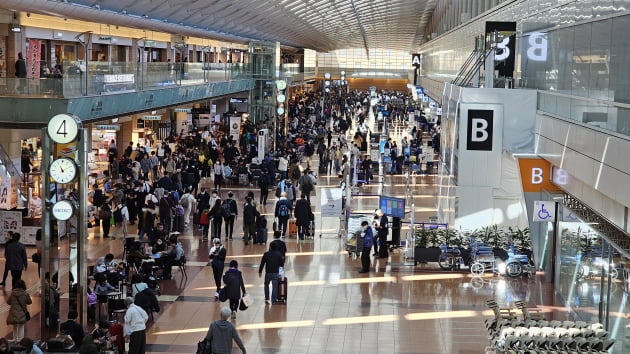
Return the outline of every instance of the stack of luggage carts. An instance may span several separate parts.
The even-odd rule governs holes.
[[[602,323],[589,323],[582,321],[549,321],[539,312],[531,313],[524,301],[515,301],[516,309],[508,308],[500,308],[496,301],[492,299],[485,302],[494,311],[494,318],[485,320],[485,326],[489,334],[490,346],[486,348],[486,353],[579,353],[606,353],[614,345],[614,340],[609,337],[609,333],[603,329]],[[517,316],[517,311],[521,311],[521,316]]]

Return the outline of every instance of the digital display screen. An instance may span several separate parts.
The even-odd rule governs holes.
[[[405,199],[385,196],[380,196],[379,203],[379,207],[385,215],[393,217],[404,218],[405,210]]]

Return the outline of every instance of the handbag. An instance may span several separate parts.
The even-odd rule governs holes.
[[[239,310],[242,311],[244,311],[248,309],[248,307],[245,303],[243,299],[244,298],[241,298],[239,306]]]
[[[219,297],[218,297],[220,302],[224,302],[228,300],[227,291],[225,291],[225,287],[219,290]]]
[[[31,318],[31,316],[29,312],[21,302],[18,298],[18,302],[23,311],[25,315],[26,321],[29,321]]]
[[[205,338],[198,342],[198,344],[196,354],[210,354],[211,352],[211,344],[212,343],[208,342]]]

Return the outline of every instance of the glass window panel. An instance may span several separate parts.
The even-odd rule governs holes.
[[[572,94],[579,96],[587,96],[590,74],[590,66],[592,59],[590,50],[591,32],[591,23],[577,26],[576,25],[574,34],[575,36],[573,56],[573,69]]]
[[[598,99],[607,100],[611,99],[609,92],[609,81],[610,45],[612,19],[592,23],[591,47],[590,51],[591,61],[589,79],[589,97]]]
[[[616,102],[626,103],[630,103],[630,67],[627,59],[630,54],[630,44],[628,41],[628,30],[630,27],[630,16],[617,17],[613,19],[610,41],[610,83],[611,99]]]

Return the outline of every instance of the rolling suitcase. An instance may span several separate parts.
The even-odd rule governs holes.
[[[278,284],[277,301],[279,302],[286,303],[287,301],[287,292],[288,282],[286,277],[281,277],[283,278],[278,279]]]
[[[239,174],[239,185],[244,186],[248,186],[249,184],[249,178],[247,174]]]
[[[268,243],[267,242],[267,237],[268,233],[267,228],[258,228],[257,230],[255,243],[264,244]]]
[[[289,237],[296,237],[298,233],[298,229],[296,220],[297,219],[293,218],[289,220],[288,225],[288,231]]]

